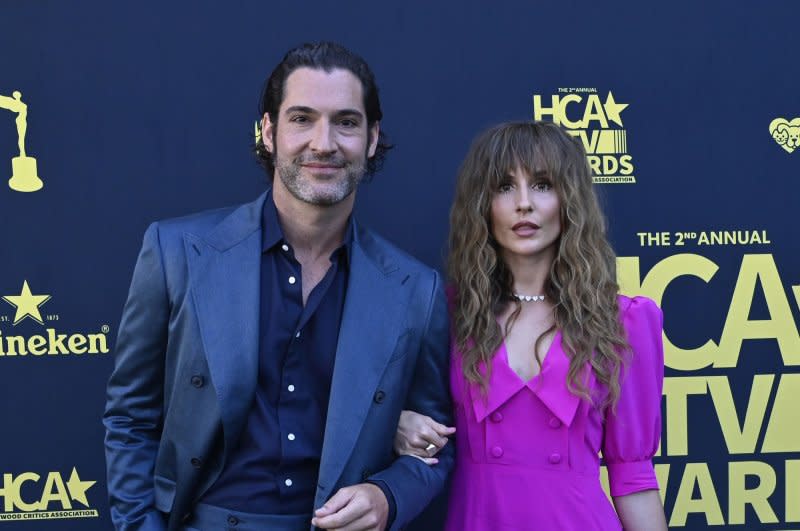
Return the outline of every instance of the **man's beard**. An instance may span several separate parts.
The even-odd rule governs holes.
[[[311,204],[321,206],[332,206],[342,201],[352,193],[364,176],[366,168],[366,160],[348,162],[338,157],[300,157],[287,161],[276,157],[276,171],[283,184],[296,199]],[[301,165],[314,162],[335,165],[339,167],[339,171],[344,171],[344,175],[332,177],[328,180],[313,180],[302,173],[314,170]]]

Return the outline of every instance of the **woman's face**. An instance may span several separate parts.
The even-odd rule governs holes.
[[[500,247],[502,256],[508,262],[516,258],[532,257],[551,260],[555,258],[556,243],[561,233],[560,210],[560,200],[546,172],[538,172],[533,176],[523,169],[518,167],[510,171],[494,193],[491,205],[491,222],[492,234]]]

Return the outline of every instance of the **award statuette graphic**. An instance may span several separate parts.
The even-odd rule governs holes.
[[[14,91],[11,97],[0,95],[0,108],[9,110],[17,114],[16,122],[18,138],[19,157],[12,157],[12,175],[9,181],[9,185],[12,190],[23,192],[34,192],[43,188],[43,183],[37,174],[36,158],[27,157],[24,144],[27,127],[27,105],[21,101],[22,92]]]

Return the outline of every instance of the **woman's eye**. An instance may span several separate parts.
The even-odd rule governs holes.
[[[508,183],[503,183],[499,185],[498,190],[501,194],[502,193],[508,192],[512,190],[512,185]]]
[[[552,184],[548,181],[540,181],[536,183],[535,183],[532,188],[536,191],[543,192],[548,191],[552,188]]]

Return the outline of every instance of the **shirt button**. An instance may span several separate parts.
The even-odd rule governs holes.
[[[237,517],[233,515],[229,515],[227,519],[228,524],[232,526],[236,526],[239,522],[238,518]]]
[[[298,330],[295,335],[295,338],[299,338],[301,334],[300,330],[299,332]]]
[[[295,440],[295,435],[293,433],[289,433],[287,436],[288,440],[293,441]]]
[[[549,456],[549,462],[552,464],[556,464],[560,463],[562,458],[560,454],[558,453],[554,453]]]
[[[289,248],[287,244],[283,244],[281,247],[283,251],[288,251],[289,249]]]
[[[383,402],[385,398],[385,392],[381,390],[379,390],[375,393],[374,398],[374,402],[379,404]]]
[[[287,387],[287,390],[290,392],[294,392],[295,390],[295,386],[293,384],[289,384]]]
[[[294,276],[290,276],[288,279],[289,284],[293,284],[292,285],[296,283],[296,278]]]
[[[499,446],[496,446],[492,448],[491,452],[493,457],[499,458],[503,456],[504,452],[503,448]]]
[[[492,422],[498,423],[502,421],[504,417],[502,413],[498,411],[492,413],[490,417]]]
[[[554,417],[552,417],[549,421],[549,426],[552,428],[556,429],[560,427],[561,427],[562,423],[561,422],[558,418]]]
[[[195,375],[191,377],[191,385],[197,388],[201,388],[204,384],[204,380],[202,376],[199,375]]]
[[[293,483],[291,479],[289,478],[287,478],[284,483],[287,487],[291,487]]]

